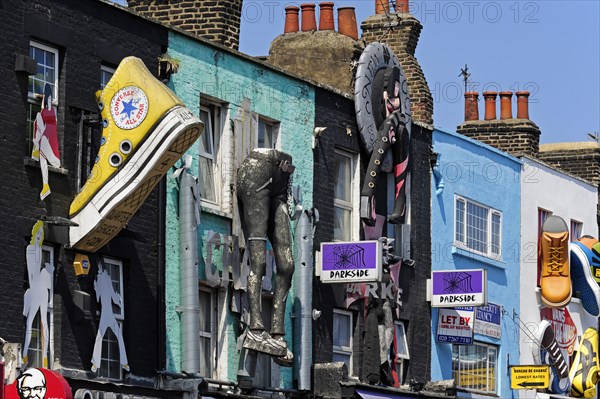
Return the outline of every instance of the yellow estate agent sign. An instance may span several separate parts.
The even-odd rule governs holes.
[[[546,365],[545,366],[535,365],[523,365],[519,366],[511,366],[511,389],[541,389],[549,387],[550,373],[550,366]]]

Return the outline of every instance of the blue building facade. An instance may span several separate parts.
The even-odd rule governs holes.
[[[520,181],[521,161],[494,148],[456,133],[436,129],[433,133],[433,148],[437,158],[432,184],[432,271],[486,270],[487,276],[487,306],[462,310],[454,314],[451,308],[432,308],[432,350],[431,381],[454,379],[463,396],[497,395],[503,398],[518,397],[518,392],[510,389],[510,362],[518,364],[520,335],[518,325],[513,322],[514,313],[519,310],[520,263],[519,258],[520,236]],[[442,334],[453,320],[469,326],[466,331],[474,330],[470,345],[447,343],[452,339]],[[453,319],[459,313],[463,319]]]

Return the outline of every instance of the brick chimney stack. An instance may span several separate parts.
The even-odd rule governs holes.
[[[239,50],[239,40],[242,6],[242,0],[215,1],[211,0],[192,0],[183,2],[179,0],[128,0],[128,8],[145,16],[184,30],[203,38],[219,43],[235,50]]]
[[[480,141],[516,156],[525,155],[538,157],[539,151],[539,144],[540,130],[536,124],[529,120],[528,107],[528,92],[517,92],[518,109],[517,118],[513,118],[512,107],[512,92],[500,92],[501,111],[500,119],[497,119],[496,108],[497,104],[496,97],[498,93],[494,92],[484,92],[485,104],[485,120],[475,120],[469,116],[474,114],[466,112],[471,106],[469,97],[465,94],[465,122],[457,127],[457,132],[464,135]]]
[[[407,79],[411,101],[413,121],[433,125],[433,99],[423,72],[415,55],[416,48],[422,28],[421,24],[413,15],[409,14],[409,0],[396,1],[396,10],[391,10],[387,13],[374,14],[362,22],[361,26],[362,32],[362,38],[367,44],[376,41],[383,43],[392,49],[398,58]],[[375,0],[374,4],[377,11],[382,12],[381,0]]]

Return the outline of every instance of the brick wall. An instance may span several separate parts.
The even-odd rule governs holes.
[[[433,99],[424,74],[415,55],[415,51],[422,28],[421,24],[414,16],[407,14],[392,14],[389,20],[385,14],[377,14],[369,17],[361,23],[362,39],[368,43],[376,41],[386,44],[391,48],[398,58],[408,81],[409,91],[413,116],[413,120],[431,125],[433,124]]]
[[[76,179],[78,144],[78,120],[82,111],[97,112],[94,93],[99,89],[101,63],[115,68],[122,57],[132,54],[142,58],[151,71],[156,71],[158,57],[168,43],[166,29],[105,3],[89,0],[75,2],[64,0],[11,1],[3,1],[0,28],[6,40],[2,47],[0,64],[4,74],[0,98],[1,128],[0,165],[3,172],[0,181],[0,222],[3,227],[0,239],[0,336],[10,342],[24,342],[23,296],[27,285],[25,252],[34,222],[43,215],[68,217],[68,208],[77,191]],[[157,236],[159,225],[157,214],[157,193],[156,189],[128,225],[129,234],[142,238],[117,238],[98,253],[123,260],[125,285],[125,319],[124,337],[133,376],[155,376],[155,370],[163,367],[158,364],[158,320],[157,279],[158,275]],[[29,40],[36,40],[59,50],[58,126],[63,173],[49,172],[49,178],[52,194],[42,203],[39,199],[41,176],[39,166],[28,158],[25,136],[26,129],[27,75],[14,71],[15,54],[29,55]],[[72,369],[89,370],[98,321],[93,311],[92,320],[83,319],[73,305],[74,290],[88,291],[95,299],[91,277],[76,279],[72,265],[74,252],[65,248],[67,233],[66,227],[48,226],[45,243],[55,248],[55,304],[54,353],[61,366]]]
[[[165,0],[161,1],[149,0],[128,0],[128,6],[135,11],[143,15],[182,29],[188,32],[224,45],[238,51],[242,6],[242,0],[191,0],[187,1],[181,0]]]
[[[577,143],[567,143],[545,144],[540,146],[538,158],[548,164],[556,167],[566,172],[586,180],[597,186],[600,185],[600,144],[593,142],[587,142]]]
[[[537,156],[539,144],[540,130],[534,123],[526,119],[503,119],[501,120],[486,120],[468,121],[457,127],[457,132],[471,138],[478,140],[510,154],[516,156],[522,155]]]
[[[431,146],[431,132],[413,124],[412,137],[412,161],[411,250],[412,256],[416,263],[415,268],[404,267],[401,272],[401,282],[403,306],[400,313],[400,319],[406,322],[409,351],[414,358],[409,363],[408,378],[414,377],[420,381],[428,381],[430,376],[431,314],[429,304],[425,299],[426,288],[425,283],[431,272],[431,213],[430,202],[431,178],[429,158]],[[320,248],[320,243],[333,241],[335,172],[334,165],[334,153],[336,148],[359,154],[361,161],[361,187],[369,157],[360,150],[353,101],[322,89],[316,89],[316,102],[315,126],[328,127],[326,133],[319,138],[317,147],[314,151],[315,166],[314,195],[314,206],[319,210],[320,220],[315,233],[314,248]],[[332,350],[332,334],[333,304],[343,309],[345,285],[323,284],[316,282],[313,293],[313,307],[323,312],[321,317],[313,323],[313,363],[331,362]],[[380,197],[376,200],[376,204],[385,204],[385,189]],[[388,214],[387,210],[378,207],[377,214]],[[351,133],[347,133],[346,126],[350,127]]]

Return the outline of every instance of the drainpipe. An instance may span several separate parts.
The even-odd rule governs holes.
[[[158,197],[158,208],[159,222],[157,228],[157,305],[158,335],[157,339],[158,355],[158,370],[166,368],[166,326],[165,315],[166,311],[165,300],[165,279],[166,267],[165,244],[166,208],[166,179],[162,178],[159,184]]]
[[[200,369],[200,361],[199,357],[200,347],[199,339],[200,323],[199,317],[198,266],[198,242],[197,227],[199,220],[198,208],[197,179],[188,172],[192,161],[192,156],[186,156],[183,166],[174,173],[172,177],[179,178],[179,207],[180,273],[180,302],[181,336],[182,342],[181,347],[182,353],[181,368],[184,373],[198,373]]]
[[[296,268],[298,285],[295,291],[294,312],[295,316],[294,347],[297,354],[294,358],[294,368],[298,378],[298,390],[311,390],[312,346],[312,293],[314,268],[313,263],[313,223],[318,222],[318,212],[315,208],[311,210],[303,210],[296,225],[295,234],[295,244],[299,259]]]

